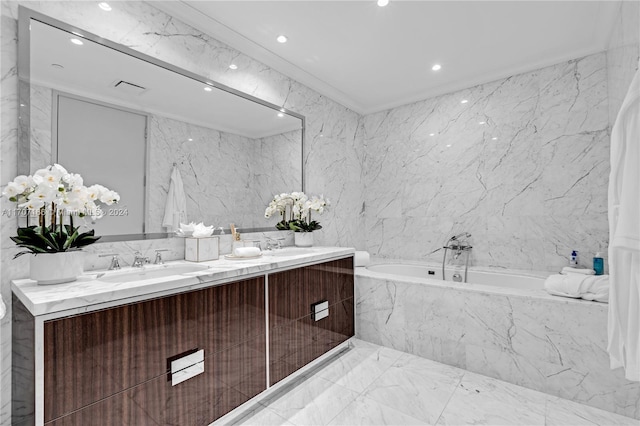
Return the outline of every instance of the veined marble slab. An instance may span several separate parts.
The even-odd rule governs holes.
[[[34,316],[53,314],[71,309],[88,310],[92,307],[105,304],[116,305],[142,299],[191,290],[213,283],[219,284],[237,279],[287,268],[325,261],[354,254],[354,248],[330,247],[313,247],[298,253],[288,247],[286,252],[272,254],[264,251],[263,256],[257,259],[237,260],[226,260],[223,256],[220,260],[196,263],[208,266],[206,270],[158,278],[126,282],[105,282],[96,276],[106,271],[95,271],[87,272],[76,281],[69,283],[54,285],[37,285],[35,281],[27,279],[12,281],[12,291]],[[111,274],[121,274],[120,271]]]

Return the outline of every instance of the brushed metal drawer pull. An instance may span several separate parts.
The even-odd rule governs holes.
[[[204,350],[200,350],[191,354],[175,360],[171,362],[171,375],[172,387],[200,374],[204,372]]]
[[[311,305],[311,316],[314,321],[318,321],[329,316],[329,306],[328,301],[321,301]]]

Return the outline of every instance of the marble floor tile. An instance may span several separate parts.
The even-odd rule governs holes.
[[[268,400],[267,407],[274,411],[279,416],[296,425],[326,425],[341,411],[358,397],[358,393],[319,377],[314,376],[309,378],[298,385],[288,393],[275,399]]]
[[[269,426],[293,426],[293,424],[277,414],[272,410],[259,404],[255,404],[251,409],[248,409],[235,418],[214,422],[209,426],[219,426],[233,424]]]
[[[375,380],[381,375],[396,361],[405,353],[396,350],[375,345],[368,343],[365,346],[362,341],[357,341],[362,343],[355,343],[354,346],[323,368],[317,371],[317,376],[321,377],[359,393],[363,391]]]
[[[409,354],[405,354],[388,369],[365,390],[363,395],[389,407],[433,425],[444,409],[449,399],[456,389],[463,375],[463,370],[447,366]]]
[[[627,417],[593,407],[588,406],[564,399],[549,395],[547,396],[546,413],[546,425],[551,426],[556,426],[573,425],[578,426],[611,425],[640,426],[640,420]]]
[[[419,420],[369,398],[360,395],[355,401],[350,404],[335,417],[328,425],[334,426],[381,425],[426,425],[426,422]]]
[[[269,395],[249,405],[246,410],[232,419],[226,419],[225,424],[258,426],[263,425],[409,425],[428,424],[451,425],[547,425],[551,426],[582,425],[613,425],[640,426],[640,421],[591,407],[409,354],[355,339],[351,348],[328,359]]]
[[[542,393],[473,373],[467,372],[464,376],[439,419],[437,425],[481,424],[494,425],[545,425],[545,411],[546,395]]]

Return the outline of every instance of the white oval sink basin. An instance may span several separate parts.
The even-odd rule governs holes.
[[[209,266],[196,264],[180,263],[175,264],[155,265],[149,265],[142,268],[130,268],[125,271],[116,271],[108,272],[98,276],[97,279],[104,282],[128,282],[158,278],[202,271],[207,270]]]
[[[308,254],[316,252],[317,251],[311,248],[289,247],[279,249],[269,250],[262,251],[263,255],[281,257]]]

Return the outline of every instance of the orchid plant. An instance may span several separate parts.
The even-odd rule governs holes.
[[[319,222],[311,219],[312,213],[314,211],[321,215],[329,204],[329,201],[321,197],[313,196],[310,198],[303,192],[293,192],[289,194],[285,193],[273,196],[274,198],[269,204],[265,211],[265,218],[269,218],[278,213],[281,215],[282,220],[275,225],[278,230],[292,230],[295,232],[311,232],[322,228]]]
[[[18,227],[16,237],[10,237],[18,246],[28,250],[17,253],[15,257],[29,253],[53,253],[79,249],[95,242],[101,237],[94,236],[94,230],[80,233],[80,227],[74,225],[74,217],[84,218],[89,217],[93,220],[101,218],[104,214],[99,204],[111,205],[118,202],[120,197],[117,193],[101,185],[85,186],[82,177],[78,174],[70,173],[58,163],[37,171],[31,176],[18,176],[6,186],[2,193],[4,197],[17,204],[18,209],[26,214],[27,220],[26,227]],[[29,223],[33,218],[37,218],[35,226]],[[67,218],[68,224],[64,223]]]

